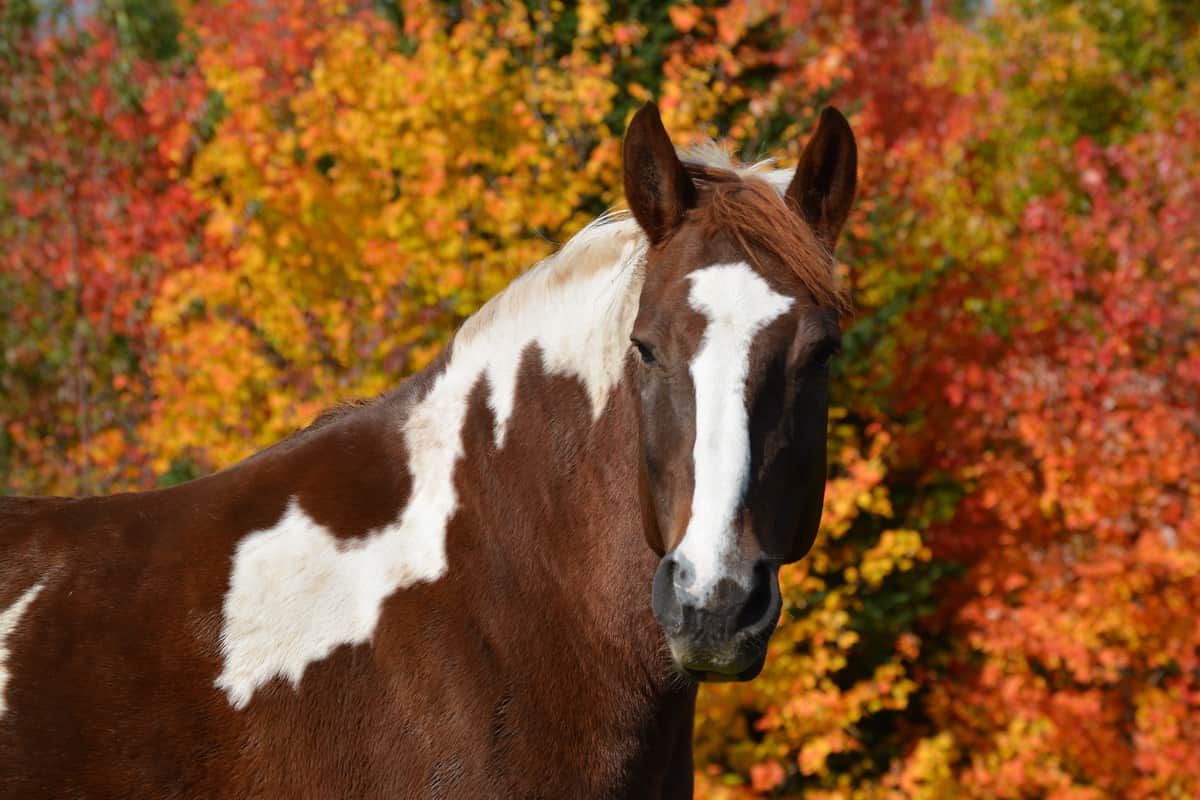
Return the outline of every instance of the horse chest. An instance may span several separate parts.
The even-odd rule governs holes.
[[[311,796],[408,797],[664,797],[691,785],[690,735],[694,689],[653,697],[613,678],[606,681],[575,662],[567,669],[568,654],[516,672],[497,654],[480,659],[477,631],[456,632],[443,626],[439,632],[444,648],[437,658],[406,658],[385,648],[344,648],[305,677],[300,698],[287,698],[285,687],[270,687],[247,707],[247,740],[259,743],[259,749],[247,753],[246,775],[272,776],[273,785],[257,785],[255,791],[270,795],[303,796],[315,786],[323,787]]]

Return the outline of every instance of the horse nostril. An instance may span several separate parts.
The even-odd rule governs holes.
[[[775,591],[771,573],[764,563],[760,563],[755,566],[752,582],[751,591],[737,617],[736,623],[739,630],[744,630],[761,627],[764,622],[769,622],[774,601]]]

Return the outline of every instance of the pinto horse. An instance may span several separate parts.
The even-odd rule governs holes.
[[[635,114],[624,140],[624,186],[631,213],[599,218],[468,319],[435,364],[373,401],[335,409],[292,437],[226,470],[169,489],[96,498],[0,498],[0,797],[10,798],[130,798],[690,797],[692,789],[691,740],[697,681],[748,680],[758,674],[780,612],[779,566],[803,558],[815,538],[824,493],[829,359],[837,349],[843,301],[830,256],[856,192],[856,144],[843,115],[827,108],[795,171],[736,166],[713,148],[678,155],[653,104]]]

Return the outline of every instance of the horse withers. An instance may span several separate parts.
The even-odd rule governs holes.
[[[691,732],[697,681],[750,679],[759,672],[780,611],[779,566],[805,556],[816,534],[824,490],[829,360],[837,350],[843,301],[830,256],[855,195],[856,146],[844,117],[826,109],[795,171],[736,166],[713,148],[677,154],[652,104],[633,117],[624,142],[624,185],[631,213],[608,215],[591,224],[470,317],[434,365],[373,401],[334,408],[306,430],[224,471],[168,489],[95,498],[0,498],[0,798],[689,797],[692,786]]]

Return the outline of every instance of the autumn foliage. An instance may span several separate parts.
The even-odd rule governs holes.
[[[339,399],[376,394],[427,363],[458,324],[522,270],[619,198],[619,135],[634,107],[654,96],[680,139],[723,138],[740,157],[792,159],[821,106],[834,102],[849,114],[860,140],[862,193],[839,252],[857,307],[837,369],[825,526],[811,557],[784,570],[785,617],[762,678],[703,690],[696,738],[699,794],[713,798],[1186,798],[1200,795],[1200,150],[1200,6],[1179,0],[1007,0],[947,3],[884,0],[675,2],[377,3],[330,0],[114,1],[73,5],[10,0],[0,15],[0,493],[88,493],[171,484],[230,463],[288,434]]]

